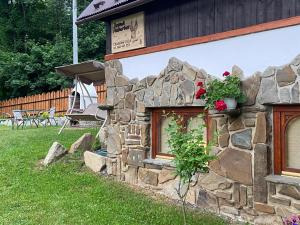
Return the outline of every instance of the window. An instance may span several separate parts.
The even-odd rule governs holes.
[[[274,170],[275,174],[292,175],[300,176],[300,106],[275,106],[274,109]]]
[[[165,108],[153,109],[152,114],[152,158],[167,158],[173,156],[169,153],[170,149],[167,142],[168,140],[168,135],[166,130],[172,117],[167,116],[168,113],[174,113],[178,115],[182,116],[184,125],[188,129],[194,129],[202,123],[205,122],[201,118],[197,117],[199,114],[204,112],[203,108],[197,107],[186,107],[182,108]],[[206,121],[206,116],[205,119]]]

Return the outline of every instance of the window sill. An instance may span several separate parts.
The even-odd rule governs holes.
[[[174,163],[170,160],[166,159],[159,159],[155,158],[157,159],[146,159],[142,162],[144,163],[146,168],[153,169],[162,169],[164,167],[170,167],[175,168],[175,167]]]
[[[299,177],[295,177],[280,175],[270,175],[265,178],[267,182],[270,182],[278,184],[285,184],[297,186],[300,186],[300,179]]]

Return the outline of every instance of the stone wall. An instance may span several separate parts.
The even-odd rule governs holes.
[[[247,101],[241,108],[241,114],[234,114],[209,112],[210,121],[209,132],[218,132],[217,142],[213,149],[213,154],[217,155],[217,160],[210,163],[210,172],[206,174],[198,174],[194,176],[188,198],[189,203],[236,219],[258,224],[281,224],[281,217],[293,212],[299,212],[300,196],[299,186],[292,182],[286,183],[280,179],[275,182],[273,177],[266,179],[268,175],[272,174],[272,106],[265,104],[284,103],[299,103],[300,55],[291,63],[282,67],[271,67],[262,73],[258,72],[242,82],[243,89],[247,96]],[[176,188],[179,178],[174,175],[174,168],[170,160],[151,159],[151,107],[204,106],[204,101],[195,99],[196,82],[201,81],[205,83],[212,78],[205,72],[175,58],[171,58],[166,68],[157,76],[149,76],[142,80],[130,80],[122,73],[122,65],[117,61],[106,62],[107,105],[112,106],[112,110],[109,111],[110,121],[106,128],[106,139],[108,155],[102,162],[107,170],[107,174],[129,183],[147,187],[177,200]],[[243,76],[243,72],[238,67],[234,65],[232,75]]]

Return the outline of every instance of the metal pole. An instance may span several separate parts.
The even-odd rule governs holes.
[[[76,23],[77,17],[77,0],[73,0],[73,14],[72,12],[73,18],[73,64],[78,64],[78,40],[77,27]]]
[[[77,90],[78,80],[78,76],[76,76],[75,79],[75,95],[74,95],[72,104],[71,109],[70,108],[67,112],[67,114],[72,114],[75,104],[78,91]],[[58,134],[59,136],[64,129],[68,122],[70,121],[69,118],[68,119],[66,114],[66,119]]]

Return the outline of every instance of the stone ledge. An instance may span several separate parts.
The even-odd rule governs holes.
[[[274,183],[279,184],[286,184],[296,186],[300,186],[300,178],[294,177],[285,176],[281,175],[270,175],[264,178],[267,180],[265,181]]]
[[[146,168],[153,169],[162,169],[164,167],[170,167],[174,168],[175,167],[174,163],[170,160],[162,159],[147,159],[143,160],[143,162],[144,163]]]

